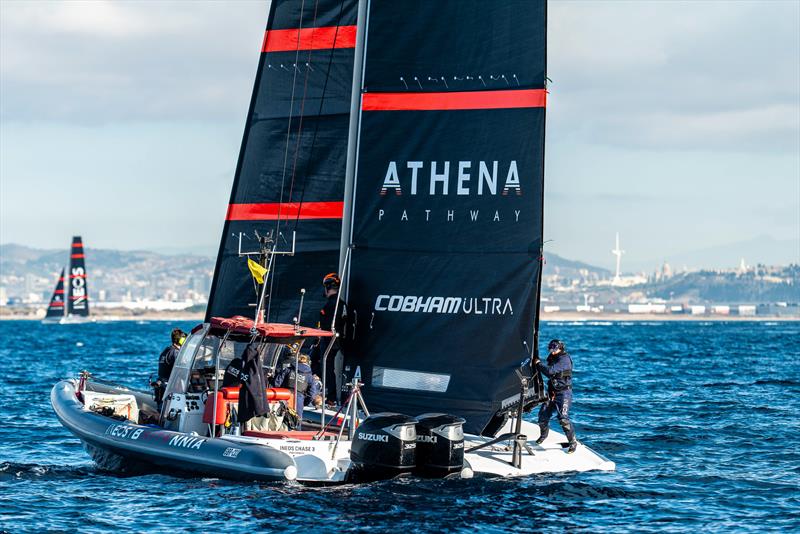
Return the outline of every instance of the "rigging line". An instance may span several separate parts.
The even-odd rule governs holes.
[[[302,131],[305,105],[307,93],[309,74],[309,69],[306,69],[304,81],[303,91],[299,113],[299,120],[294,151],[288,199],[291,201],[292,197],[296,171],[297,161],[302,141]],[[276,247],[280,236],[280,226],[283,196],[285,189],[285,176],[289,145],[289,135],[287,132],[287,137],[284,164],[284,170],[281,187],[281,204],[279,204],[278,213],[276,224]],[[292,93],[292,107],[290,110],[290,116],[293,111],[294,94],[299,52],[300,35],[298,30],[298,47],[296,51],[295,64]],[[311,28],[316,28],[319,0],[315,0],[314,11]],[[311,62],[312,49],[307,50],[307,64]],[[274,273],[270,286],[270,295],[272,295],[274,284]],[[301,16],[300,25],[302,28],[302,13],[304,9],[304,0],[301,9]],[[268,305],[267,312],[267,320],[269,320],[269,315],[272,307]],[[298,208],[298,217],[300,212]]]
[[[302,180],[302,190],[299,202],[301,207],[304,200],[305,188],[308,178],[308,169],[313,160],[314,150],[319,129],[320,119],[331,71],[333,57],[336,47],[336,41],[338,37],[338,30],[334,35],[333,43],[330,51],[328,64],[326,70],[325,77],[321,94],[318,112],[317,111],[315,126],[308,158]],[[343,7],[346,0],[341,0],[340,5],[340,10],[336,22],[337,29],[340,26],[343,13]],[[294,229],[298,228],[300,215],[300,208],[298,210],[295,221]]]
[[[302,141],[302,132],[304,116],[305,103],[306,103],[309,74],[309,69],[306,69],[301,106],[299,117],[299,122],[297,134],[297,139],[295,146],[288,200],[291,202],[293,193],[293,188],[296,174],[297,162]],[[314,13],[312,24],[312,28],[316,28],[319,0],[315,0]],[[307,52],[307,66],[311,61],[312,50],[310,47]],[[334,35],[334,46],[335,44],[335,37],[338,32],[338,24],[337,29]],[[298,209],[298,217],[300,212]]]
[[[281,212],[283,203],[283,197],[288,157],[289,143],[291,132],[293,110],[295,94],[297,71],[296,67],[293,72],[292,87],[289,110],[289,118],[287,128],[286,140],[279,201],[279,205],[275,229],[275,234],[276,244],[280,231]],[[303,28],[303,17],[305,0],[302,0],[301,4],[297,39],[295,55],[295,67],[298,61],[300,46],[300,32]],[[271,298],[273,293],[274,281],[275,278],[274,273],[270,280],[269,293],[270,297],[265,322],[269,322],[269,315],[271,308]]]
[[[302,0],[301,4],[295,54],[295,69],[293,70],[292,87],[290,100],[289,113],[283,164],[278,213],[276,221],[276,240],[280,231],[281,209],[282,209],[284,188],[288,159],[289,143],[291,134],[291,130],[294,106],[297,71],[296,66],[299,58],[300,44],[300,33],[303,28],[303,17],[305,4],[305,0]],[[271,284],[270,291],[273,289]]]

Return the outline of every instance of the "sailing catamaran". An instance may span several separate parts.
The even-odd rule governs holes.
[[[565,454],[562,435],[554,432],[538,446],[539,428],[523,419],[523,411],[545,400],[542,380],[526,363],[537,354],[543,235],[543,197],[546,78],[546,3],[523,0],[490,3],[474,1],[274,0],[271,6],[205,320],[194,329],[178,354],[160,411],[149,393],[91,380],[88,374],[55,384],[50,399],[61,422],[81,438],[98,463],[136,463],[199,474],[252,479],[286,479],[325,484],[387,477],[414,470],[427,476],[518,475],[561,471],[614,470],[614,464],[582,444],[574,454]],[[315,341],[324,347],[323,369],[337,336],[345,352],[349,397],[340,411],[307,407],[300,430],[286,428],[298,389],[224,384],[225,368],[237,364],[250,378],[272,373]],[[301,327],[303,306],[322,307],[323,296],[304,292],[332,270],[340,272],[348,319],[340,332]],[[251,390],[268,401],[268,412],[244,423],[237,419]]]
[[[68,282],[65,296],[65,271],[63,267],[46,312],[43,322],[64,324],[88,321],[89,307],[86,277],[85,255],[81,236],[74,236],[71,244],[68,274]]]

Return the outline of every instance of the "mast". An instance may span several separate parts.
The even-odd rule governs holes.
[[[339,273],[344,273],[346,269],[345,261],[348,256],[346,252],[350,244],[352,225],[353,196],[359,139],[359,129],[361,106],[361,97],[363,86],[363,68],[367,26],[369,0],[358,0],[356,45],[355,50],[353,76],[351,94],[350,121],[348,134],[343,213],[339,263]],[[348,284],[348,278],[341,278],[340,294],[347,298]]]

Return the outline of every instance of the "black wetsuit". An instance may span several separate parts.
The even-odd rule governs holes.
[[[243,357],[243,366],[239,376],[241,383],[239,395],[238,412],[239,420],[243,422],[253,417],[267,414],[269,409],[266,391],[266,382],[257,349],[252,343],[245,350]]]
[[[539,362],[536,367],[544,376],[548,377],[548,401],[542,404],[538,416],[538,423],[540,427],[540,439],[545,438],[549,432],[549,421],[555,412],[557,414],[559,422],[569,443],[572,444],[576,441],[574,429],[569,418],[569,412],[572,401],[572,377],[573,363],[570,355],[564,351],[556,355],[549,355],[546,364]]]
[[[179,350],[179,346],[173,344],[163,350],[159,357],[158,368],[158,377],[164,382],[168,381],[176,360]]]
[[[340,300],[338,292],[327,297],[326,303],[320,311],[319,328],[323,330],[330,331],[336,314],[336,332],[340,335],[339,339],[330,339],[322,338],[312,353],[312,369],[315,374],[322,376],[322,364],[321,359],[327,350],[329,342],[333,341],[334,345],[329,354],[326,369],[326,384],[327,388],[326,399],[332,401],[338,401],[339,393],[336,386],[336,361],[337,353],[341,348],[340,339],[344,339],[345,335],[344,329],[345,325],[346,307],[344,301]]]

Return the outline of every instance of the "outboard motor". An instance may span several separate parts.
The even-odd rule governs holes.
[[[351,447],[350,458],[354,465],[351,474],[352,481],[364,481],[390,478],[412,470],[416,464],[416,442],[415,419],[406,415],[391,413],[370,414],[358,427]]]
[[[461,472],[464,467],[464,437],[463,426],[465,419],[452,415],[437,413],[418,415],[416,428],[417,438],[417,466],[416,470],[420,475],[427,476],[443,477],[454,473]]]

